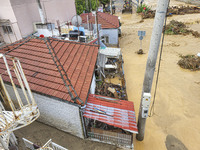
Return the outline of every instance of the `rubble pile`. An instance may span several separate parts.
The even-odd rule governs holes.
[[[119,99],[123,100],[127,100],[126,88],[125,87],[120,85],[116,85],[112,83],[106,83],[105,81],[101,81],[97,83],[96,90],[95,94],[100,95],[106,96]]]
[[[167,26],[166,24],[165,33],[165,34],[172,35],[181,35],[179,34],[184,35],[192,34],[194,37],[198,38],[200,37],[200,33],[199,32],[187,29],[186,25],[184,23],[174,20],[172,20]]]
[[[182,7],[175,6],[171,6],[173,7],[169,7],[168,10],[167,16],[176,15],[182,15],[187,14],[200,13],[200,8],[195,6],[196,7],[192,6],[180,6]],[[155,12],[157,11],[153,10],[149,10],[149,11],[142,13],[141,12],[142,18],[142,19],[153,18],[155,17]]]
[[[140,55],[144,54],[144,51],[141,49],[139,49],[136,53]]]
[[[196,13],[200,13],[200,8],[195,6],[196,7],[192,6],[194,7],[188,6],[180,6],[182,7],[175,6],[171,6],[173,7],[169,7],[168,12],[169,13],[177,15],[191,14]]]
[[[93,130],[95,129],[93,128],[97,128],[105,130],[114,132],[119,133],[124,133],[130,135],[131,135],[131,133],[117,127],[112,126],[104,123],[97,120],[90,119],[89,122],[88,126],[88,130],[94,129]]]
[[[200,70],[200,57],[193,55],[187,55],[185,56],[181,56],[181,60],[178,61],[178,65],[182,68],[187,69],[194,71]]]

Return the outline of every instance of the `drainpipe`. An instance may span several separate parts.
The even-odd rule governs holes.
[[[43,25],[45,22],[45,18],[44,14],[40,0],[37,0],[39,13],[40,15],[41,21]]]
[[[81,107],[79,107],[79,110],[80,114],[82,125],[84,138],[87,138],[87,131],[84,117],[83,116],[83,109],[87,108],[86,107],[86,105],[85,105]]]

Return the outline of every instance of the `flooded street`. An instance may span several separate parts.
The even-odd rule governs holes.
[[[175,144],[171,141],[166,139],[167,135],[172,135],[183,143],[188,150],[200,150],[199,140],[200,142],[200,91],[200,71],[194,72],[180,68],[177,64],[180,58],[180,55],[186,55],[191,54],[195,55],[200,52],[200,38],[196,38],[191,35],[184,36],[182,35],[166,35],[165,38],[162,59],[161,63],[159,80],[155,104],[154,108],[156,113],[153,116],[148,118],[146,124],[145,137],[144,141],[140,142],[134,139],[134,145],[136,150],[167,150],[166,144],[177,150],[181,148],[181,146]],[[146,19],[140,23],[141,17],[134,13],[132,14],[116,14],[121,17],[122,29],[122,36],[120,40],[120,46],[122,49],[123,54],[125,75],[127,88],[128,98],[129,100],[134,102],[137,115],[138,116],[140,102],[143,82],[151,36],[153,25],[153,19]],[[190,14],[188,15],[182,15],[169,17],[167,22],[174,19],[183,22],[193,24],[189,26],[200,33],[200,26],[196,21],[200,20],[200,14]],[[146,30],[146,35],[143,40],[143,44],[144,55],[139,55],[135,52],[140,49],[140,42],[137,34],[138,30]],[[154,83],[152,87],[152,97],[154,93],[155,83],[155,79],[157,71],[157,66],[156,68],[154,79]],[[172,0],[170,5],[183,5],[184,3],[173,1]],[[153,5],[157,4],[149,0],[145,2]]]

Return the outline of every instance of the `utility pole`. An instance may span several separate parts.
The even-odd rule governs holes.
[[[154,25],[152,34],[151,39],[150,45],[147,62],[146,67],[145,75],[143,84],[143,88],[141,100],[139,113],[138,120],[138,134],[136,135],[136,139],[140,141],[141,141],[144,139],[145,127],[146,119],[148,116],[148,112],[150,103],[151,95],[150,96],[151,91],[154,74],[159,47],[165,19],[168,5],[169,5],[169,0],[158,0],[155,18],[154,21]]]

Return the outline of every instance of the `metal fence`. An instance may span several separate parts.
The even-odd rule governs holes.
[[[28,148],[30,150],[37,150],[35,149],[42,150],[69,150],[65,148],[53,142],[52,142],[51,138],[43,147],[39,148],[39,149],[34,147],[34,143],[24,138],[22,138],[24,142],[26,148]]]
[[[133,137],[132,133],[131,135],[120,133],[108,131],[100,129],[95,128],[91,128],[88,132],[88,136],[91,138],[97,139],[101,141],[103,141],[107,143],[117,144],[117,145],[129,147],[131,148],[132,146],[133,140],[132,135]]]

